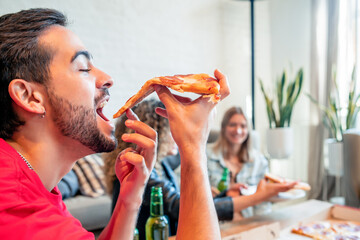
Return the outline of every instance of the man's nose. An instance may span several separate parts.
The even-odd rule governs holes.
[[[102,71],[98,69],[98,71],[96,83],[96,87],[99,88],[110,88],[113,84],[114,83],[112,78],[109,75]]]

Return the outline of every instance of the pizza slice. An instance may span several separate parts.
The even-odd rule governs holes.
[[[355,240],[360,240],[360,224],[354,222],[348,221],[344,222],[342,221],[340,222],[335,222],[332,224],[332,228],[339,234],[348,237],[348,239]]]
[[[277,183],[286,183],[293,182],[293,180],[288,179],[280,177],[270,173],[266,173],[265,175],[265,179],[272,182]],[[310,191],[311,190],[311,186],[307,183],[303,182],[299,182],[293,187],[296,189],[301,189],[306,191]]]
[[[317,221],[305,224],[301,224],[297,227],[292,229],[292,233],[298,234],[304,236],[314,239],[319,240],[360,240],[360,227],[359,223],[357,223],[346,221],[325,220],[323,221]]]
[[[301,224],[297,227],[292,229],[292,233],[293,233],[304,236],[314,239],[332,239],[332,237],[337,233],[332,228],[330,223],[325,221],[316,221],[318,222],[314,222],[306,224]]]
[[[207,74],[189,74],[187,75],[180,75],[157,77],[153,78],[145,82],[141,89],[127,101],[124,106],[119,109],[117,113],[113,115],[113,118],[116,118],[122,115],[127,109],[131,108],[155,91],[154,86],[156,84],[168,87],[176,91],[181,92],[191,92],[203,95],[203,97],[210,97],[209,101],[216,102],[220,101],[219,89],[220,91],[220,86],[217,79],[212,77]]]

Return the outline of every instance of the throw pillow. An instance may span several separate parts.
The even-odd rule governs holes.
[[[74,165],[73,169],[77,176],[79,180],[79,186],[81,194],[87,196],[93,197],[97,197],[105,194],[105,177],[103,169],[104,163],[102,159],[100,154],[93,154],[80,159]]]
[[[79,190],[79,181],[77,176],[73,170],[70,170],[68,174],[67,174],[62,178],[58,184],[58,187],[62,195],[62,199],[64,200],[64,199],[72,197],[76,195],[76,194]]]

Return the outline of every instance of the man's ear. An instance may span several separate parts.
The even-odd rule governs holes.
[[[45,110],[44,103],[44,96],[42,92],[39,84],[31,82],[26,81],[22,79],[13,79],[10,83],[8,88],[9,94],[13,101],[17,105],[25,111],[37,114],[43,114]]]

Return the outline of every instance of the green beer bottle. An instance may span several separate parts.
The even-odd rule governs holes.
[[[137,228],[135,228],[134,233],[134,235],[133,240],[139,240],[139,232]]]
[[[167,240],[169,235],[169,229],[168,222],[164,215],[163,210],[163,201],[162,188],[160,187],[152,187],[151,193],[150,212],[150,216],[147,221],[146,224],[145,228],[146,232],[146,240]]]
[[[227,189],[229,184],[229,172],[228,168],[224,168],[221,180],[219,182],[217,187],[220,192],[221,192]]]

